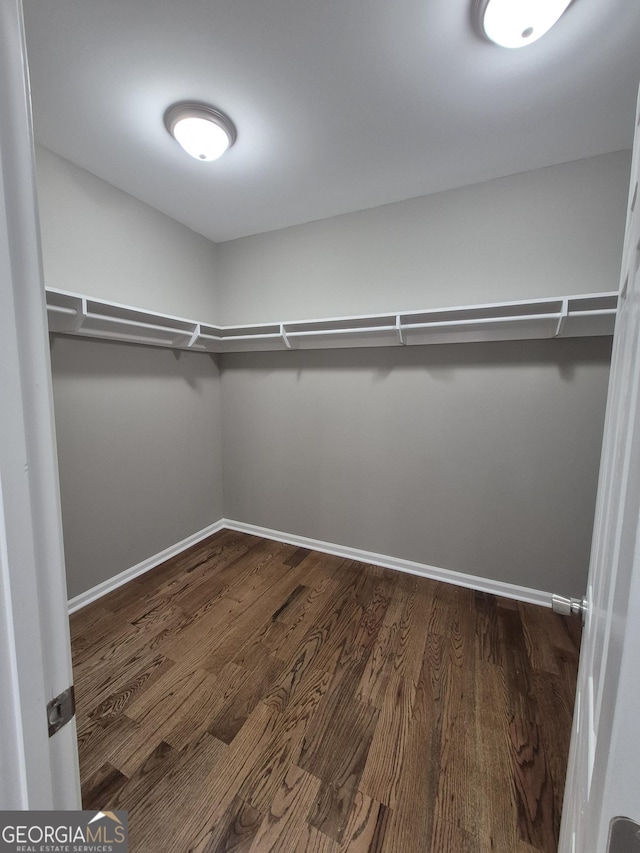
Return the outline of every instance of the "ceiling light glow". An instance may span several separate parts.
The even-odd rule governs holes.
[[[501,46],[508,48],[524,47],[536,41],[547,32],[558,20],[570,4],[572,0],[476,0],[476,10],[481,30],[488,39]]]
[[[229,118],[219,111],[211,107],[192,103],[182,103],[171,106],[164,115],[164,122],[168,131],[189,155],[201,161],[212,161],[218,159],[235,141],[237,135],[235,127]]]

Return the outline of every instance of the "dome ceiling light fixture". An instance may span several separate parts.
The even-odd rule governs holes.
[[[175,104],[168,108],[164,116],[164,124],[170,134],[190,156],[201,161],[212,161],[218,159],[227,149],[233,145],[237,137],[237,131],[232,121],[220,111],[207,105],[189,102]]]
[[[508,48],[519,48],[533,43],[545,34],[559,19],[573,0],[474,0],[474,18],[481,33],[491,41],[500,46]]]

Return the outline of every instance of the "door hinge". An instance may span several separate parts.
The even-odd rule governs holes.
[[[50,737],[71,720],[75,713],[75,699],[74,686],[72,685],[49,702],[47,706],[48,732]]]
[[[588,607],[588,603],[586,598],[576,599],[553,594],[552,597],[552,608],[554,612],[564,615],[572,615],[579,616],[584,624]]]

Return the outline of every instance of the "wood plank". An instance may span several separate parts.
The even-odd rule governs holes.
[[[221,819],[217,821],[211,836],[202,848],[203,853],[227,853],[231,851],[235,853],[247,853],[251,848],[255,837],[263,821],[263,815],[239,797],[234,797]]]
[[[137,765],[131,765],[124,762],[125,766],[121,766],[112,758],[119,745],[124,744],[123,750],[126,758],[126,744],[135,744],[139,742],[139,725],[122,714],[111,722],[105,727],[94,721],[79,718],[78,739],[80,771],[81,781],[93,777],[99,770],[104,763],[109,762],[127,777],[136,769]],[[158,745],[159,741],[151,744],[145,754],[144,758]]]
[[[358,625],[354,636],[349,645],[344,648],[341,658],[341,664],[348,660],[359,661],[363,660],[365,666],[375,645],[393,593],[393,585],[388,581],[370,574],[368,587],[362,587],[359,593],[360,613]]]
[[[390,810],[384,805],[373,800],[359,790],[353,800],[348,820],[339,849],[339,853],[379,853],[383,848],[383,842],[386,836],[386,829]]]
[[[490,853],[490,848],[482,847],[476,836],[459,826],[448,822],[442,819],[437,818],[435,823],[433,837],[431,844],[431,851],[455,851],[455,853]]]
[[[537,672],[532,674],[532,684],[535,692],[538,711],[537,723],[548,766],[548,783],[551,787],[553,799],[553,824],[554,836],[559,836],[559,826],[562,809],[567,765],[566,758],[569,749],[575,694],[575,678],[567,679],[561,675],[555,676]],[[554,725],[547,724],[550,719],[555,721]]]
[[[533,847],[527,843],[519,839],[514,849],[516,853],[540,853],[539,849]]]
[[[490,850],[515,850],[519,836],[517,802],[511,752],[510,715],[507,708],[505,679],[502,667],[489,661],[481,660],[477,662],[476,681],[477,710],[476,715],[476,733],[483,784],[483,795],[480,801],[476,833]]]
[[[320,781],[292,764],[274,795],[271,806],[258,831],[250,849],[250,853],[262,853],[269,850],[291,851],[296,849],[307,812],[317,793]]]
[[[556,828],[559,824],[553,793],[553,786],[543,742],[537,724],[515,718],[510,725],[510,731],[512,747],[512,761],[517,797],[519,838],[532,846],[542,850],[553,850],[556,843]]]
[[[184,827],[188,828],[187,835],[194,833],[197,823],[190,818],[197,805],[198,797],[203,795],[205,782],[214,767],[224,758],[227,747],[207,733],[203,733],[180,752],[180,758],[158,784],[150,790],[132,817],[138,829],[137,836],[140,840],[140,850],[156,851],[167,849],[182,849],[177,839],[184,836]],[[173,809],[173,818],[166,814],[167,804]],[[127,793],[123,791],[121,796],[125,801]]]
[[[265,812],[282,784],[291,765],[297,763],[307,727],[322,694],[320,690],[307,693],[300,693],[276,719],[273,737],[255,753],[252,767],[243,780],[239,792],[244,799],[259,810]]]
[[[281,714],[277,709],[260,703],[254,710],[231,744],[227,746],[224,755],[215,763],[206,779],[202,782],[200,796],[195,796],[189,812],[189,820],[179,825],[175,840],[175,850],[205,851],[216,837],[216,825],[239,794],[241,786],[254,767],[263,750],[270,746]]]
[[[184,721],[192,719],[191,715],[207,705],[208,699],[216,693],[213,677],[201,670],[188,671],[175,669],[168,673],[141,696],[137,698],[128,709],[105,728],[103,737],[93,735],[83,750],[85,753],[96,750],[103,760],[111,763],[127,776],[131,776],[161,743],[166,741],[177,725],[184,725]],[[194,735],[201,731],[194,726]]]
[[[355,602],[361,602],[354,610],[352,632],[345,636],[329,688],[321,700],[306,733],[298,765],[323,781],[318,797],[308,819],[310,824],[335,841],[340,841],[360,781],[379,716],[379,709],[358,700],[355,695],[359,683],[376,640],[389,599],[379,578],[371,575],[366,586],[361,587],[355,596]]]
[[[353,594],[351,588],[356,579],[353,574],[351,561],[327,555],[315,555],[315,566],[313,557],[308,558],[304,565],[304,584],[310,587],[311,591],[295,614],[288,623],[288,630],[277,645],[269,644],[273,651],[284,660],[289,659],[299,644],[304,641],[308,632],[316,628],[329,617],[333,609],[340,608],[341,602]]]
[[[92,633],[101,619],[110,619],[114,616],[107,608],[102,607],[102,598],[98,601],[94,602],[75,612],[69,616],[69,622],[71,638],[74,644],[73,653],[78,654],[82,645],[82,636],[86,633]],[[131,596],[131,591],[128,591],[128,595]]]
[[[202,660],[202,667],[210,672],[215,673],[246,644],[251,644],[253,632],[273,622],[272,615],[285,605],[294,591],[298,588],[300,580],[304,573],[304,568],[300,566],[293,568],[285,567],[280,564],[272,564],[251,587],[250,591],[234,597],[238,608],[232,622],[216,642],[209,642],[209,654]]]
[[[239,573],[236,567],[236,561],[261,546],[262,540],[223,530],[200,545],[194,546],[172,560],[136,579],[137,585],[133,590],[135,594],[128,597],[123,587],[106,597],[110,609],[132,621],[139,615],[151,609],[159,602],[168,598],[176,605],[195,615],[194,601],[206,609],[210,604],[225,595],[229,580],[236,580]],[[183,604],[182,595],[190,596],[191,600]]]
[[[190,834],[194,834],[197,824],[192,818],[192,813],[198,809],[200,798],[205,795],[203,787],[212,769],[224,757],[226,746],[208,734],[203,733],[180,752],[164,747],[171,759],[158,765],[155,771],[153,759],[147,766],[154,774],[152,778],[142,772],[142,767],[133,775],[130,783],[124,786],[108,804],[113,809],[119,808],[129,810],[130,847],[138,853],[156,853],[161,850],[184,850],[188,848]]]
[[[404,764],[406,769],[401,773],[394,790],[394,806],[387,811],[381,848],[385,853],[400,850],[410,853],[421,853],[429,848],[438,784],[438,773],[433,771],[433,756],[437,746],[434,736],[428,726],[416,720],[411,720],[404,735]],[[435,852],[444,849],[436,846],[431,848]]]
[[[470,778],[481,779],[483,770],[480,761],[476,717],[478,705],[476,691],[476,653],[474,611],[469,609],[469,603],[474,599],[471,591],[458,589],[452,599],[448,642],[445,648],[447,667],[446,689],[443,697],[440,733],[440,765],[434,821],[436,826],[440,823],[458,826],[474,836],[484,794],[481,786],[473,787],[466,782]],[[432,845],[436,843],[435,833]]]
[[[355,680],[350,674],[355,670],[350,666],[341,675],[341,684],[337,686],[335,677],[308,728],[298,763],[300,767],[323,781],[319,795],[309,816],[309,823],[334,840],[340,842],[355,797],[379,717],[379,710],[350,697]]]
[[[185,661],[191,665],[201,666],[206,660],[209,655],[226,637],[226,632],[232,628],[241,609],[241,605],[237,601],[224,598],[216,603],[215,607],[209,609],[197,619],[191,622],[181,631],[168,637],[156,647],[170,658],[177,661]]]
[[[73,661],[74,677],[79,680],[86,679],[93,683],[105,673],[116,673],[122,661],[138,657],[148,648],[152,648],[151,640],[167,629],[169,625],[177,625],[184,617],[177,610],[173,610],[170,618],[160,624],[155,621],[152,627],[147,627],[144,622],[134,625],[123,620],[117,624],[79,657]],[[118,618],[114,615],[114,621]]]
[[[124,675],[117,679],[105,680],[104,689],[96,688],[92,696],[93,701],[102,700],[91,710],[87,709],[88,717],[104,725],[124,712],[129,705],[161,678],[175,665],[173,661],[161,655],[155,655],[143,668],[139,669],[130,677],[128,667],[124,670]],[[83,705],[79,703],[78,710],[84,710]],[[102,699],[107,690],[111,691]],[[84,681],[83,687],[87,685]]]
[[[302,823],[296,848],[291,853],[339,853],[339,849],[337,843],[312,826],[307,823]]]
[[[253,668],[245,676],[236,690],[231,691],[229,696],[207,726],[207,730],[216,737],[227,744],[231,742],[242,727],[253,710],[268,691],[270,686],[284,668],[284,663],[270,654],[265,647],[255,646]],[[262,653],[257,652],[258,647],[262,649]]]
[[[561,647],[566,644],[569,636],[564,629],[562,617],[554,613],[550,619],[549,614],[539,612],[543,609],[530,604],[519,602],[518,607],[526,649],[532,669],[555,674],[559,672],[556,652],[553,641],[545,643],[537,642],[541,630],[546,631],[549,638],[553,637]]]
[[[124,750],[120,748],[112,753],[112,760],[117,763],[125,761],[130,766],[152,741],[164,740],[178,749],[183,748],[188,742],[207,730],[222,704],[236,688],[236,683],[244,676],[244,672],[231,662],[217,678],[202,670],[178,664],[126,709],[125,714],[139,725],[139,744],[126,743],[128,754],[125,759]]]
[[[476,639],[478,660],[501,665],[504,664],[497,611],[498,601],[496,596],[487,593],[475,592],[474,599],[476,614]]]
[[[275,728],[271,742],[263,747],[240,788],[241,796],[259,810],[264,810],[282,781],[289,765],[297,762],[308,726],[314,716],[331,681],[332,674],[338,666],[343,650],[353,636],[359,624],[360,609],[357,604],[359,592],[367,583],[367,577],[352,571],[344,574],[351,579],[338,606],[334,603],[328,607],[326,621],[322,621],[320,632],[311,632],[311,642],[295,652],[276,686],[265,698],[265,705],[281,712],[275,723]]]
[[[523,720],[535,720],[537,716],[535,697],[531,684],[532,678],[532,673],[529,655],[527,648],[522,620],[518,609],[505,609],[500,602],[498,609],[498,617],[505,664],[504,668],[508,707],[513,717]]]
[[[72,628],[72,652],[74,669],[79,669],[86,660],[94,657],[103,648],[112,646],[114,635],[129,632],[129,626],[126,620],[107,610],[90,606],[91,612],[96,616],[79,632],[80,624],[75,618],[76,614],[71,617],[70,624]]]
[[[209,678],[199,691],[199,695],[189,704],[184,702],[174,719],[174,724],[165,736],[167,741],[177,748],[181,749],[202,732],[206,731],[210,734],[217,737],[213,724],[221,708],[241,689],[247,676],[246,671],[239,667],[233,662],[229,662],[217,675],[214,679]]]
[[[225,597],[237,600],[240,604],[253,596],[255,587],[251,583],[262,584],[266,576],[265,569],[269,569],[272,575],[276,569],[281,575],[286,573],[285,559],[289,549],[285,544],[263,540],[259,540],[245,551],[239,549],[231,553],[223,564],[217,563],[213,572],[214,566],[208,563],[206,572],[198,583],[189,583],[176,597],[176,603],[185,610],[190,612],[199,607],[204,599],[210,602]]]
[[[84,783],[82,801],[84,810],[102,810],[127,782],[127,777],[109,763],[107,762]]]
[[[121,802],[126,801],[128,810],[133,813],[137,812],[139,805],[154,796],[154,791],[159,783],[174,769],[181,759],[180,752],[162,740],[154,749],[150,751],[131,774],[126,784],[117,791],[108,803],[114,810],[122,807]]]
[[[407,593],[402,592],[399,587],[396,594],[401,596],[404,604],[394,644],[393,670],[384,697],[378,722],[359,788],[370,797],[394,809],[397,801],[399,783],[405,758],[409,723],[412,718],[417,686],[421,670],[426,639],[424,628],[428,622],[432,607],[431,589],[420,584],[416,577],[407,582]]]
[[[78,734],[84,801],[94,807],[126,808],[129,812],[132,844],[137,853],[270,850],[291,853],[505,853],[555,853],[571,719],[580,632],[578,620],[567,621],[545,609],[237,533],[221,533],[71,617],[78,702]]]
[[[395,584],[373,648],[364,671],[361,677],[356,695],[359,700],[380,708],[392,673],[394,661],[395,638],[398,630],[404,605],[404,601],[401,595],[395,595]]]
[[[295,550],[292,555],[288,557],[286,561],[286,565],[293,567],[297,566],[304,560],[312,554],[313,552],[306,548],[300,547]]]
[[[289,652],[283,672],[271,687],[264,701],[284,710],[303,690],[319,698],[326,690],[344,649],[350,643],[356,632],[360,619],[360,609],[357,603],[358,590],[367,583],[366,575],[351,572],[345,566],[344,582],[339,590],[333,590],[323,598],[322,607],[318,609],[314,621],[297,645],[292,646],[293,634],[288,638],[287,645]],[[284,648],[279,651],[283,657]]]

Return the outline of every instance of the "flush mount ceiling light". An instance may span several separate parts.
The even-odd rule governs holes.
[[[210,161],[218,159],[236,140],[237,133],[234,124],[226,115],[209,106],[193,103],[180,103],[169,107],[164,116],[164,122],[168,131],[189,155],[201,161]]]
[[[571,0],[475,0],[475,12],[476,20],[482,34],[495,43],[506,48],[517,48],[531,44],[545,34],[558,20],[570,4]]]

